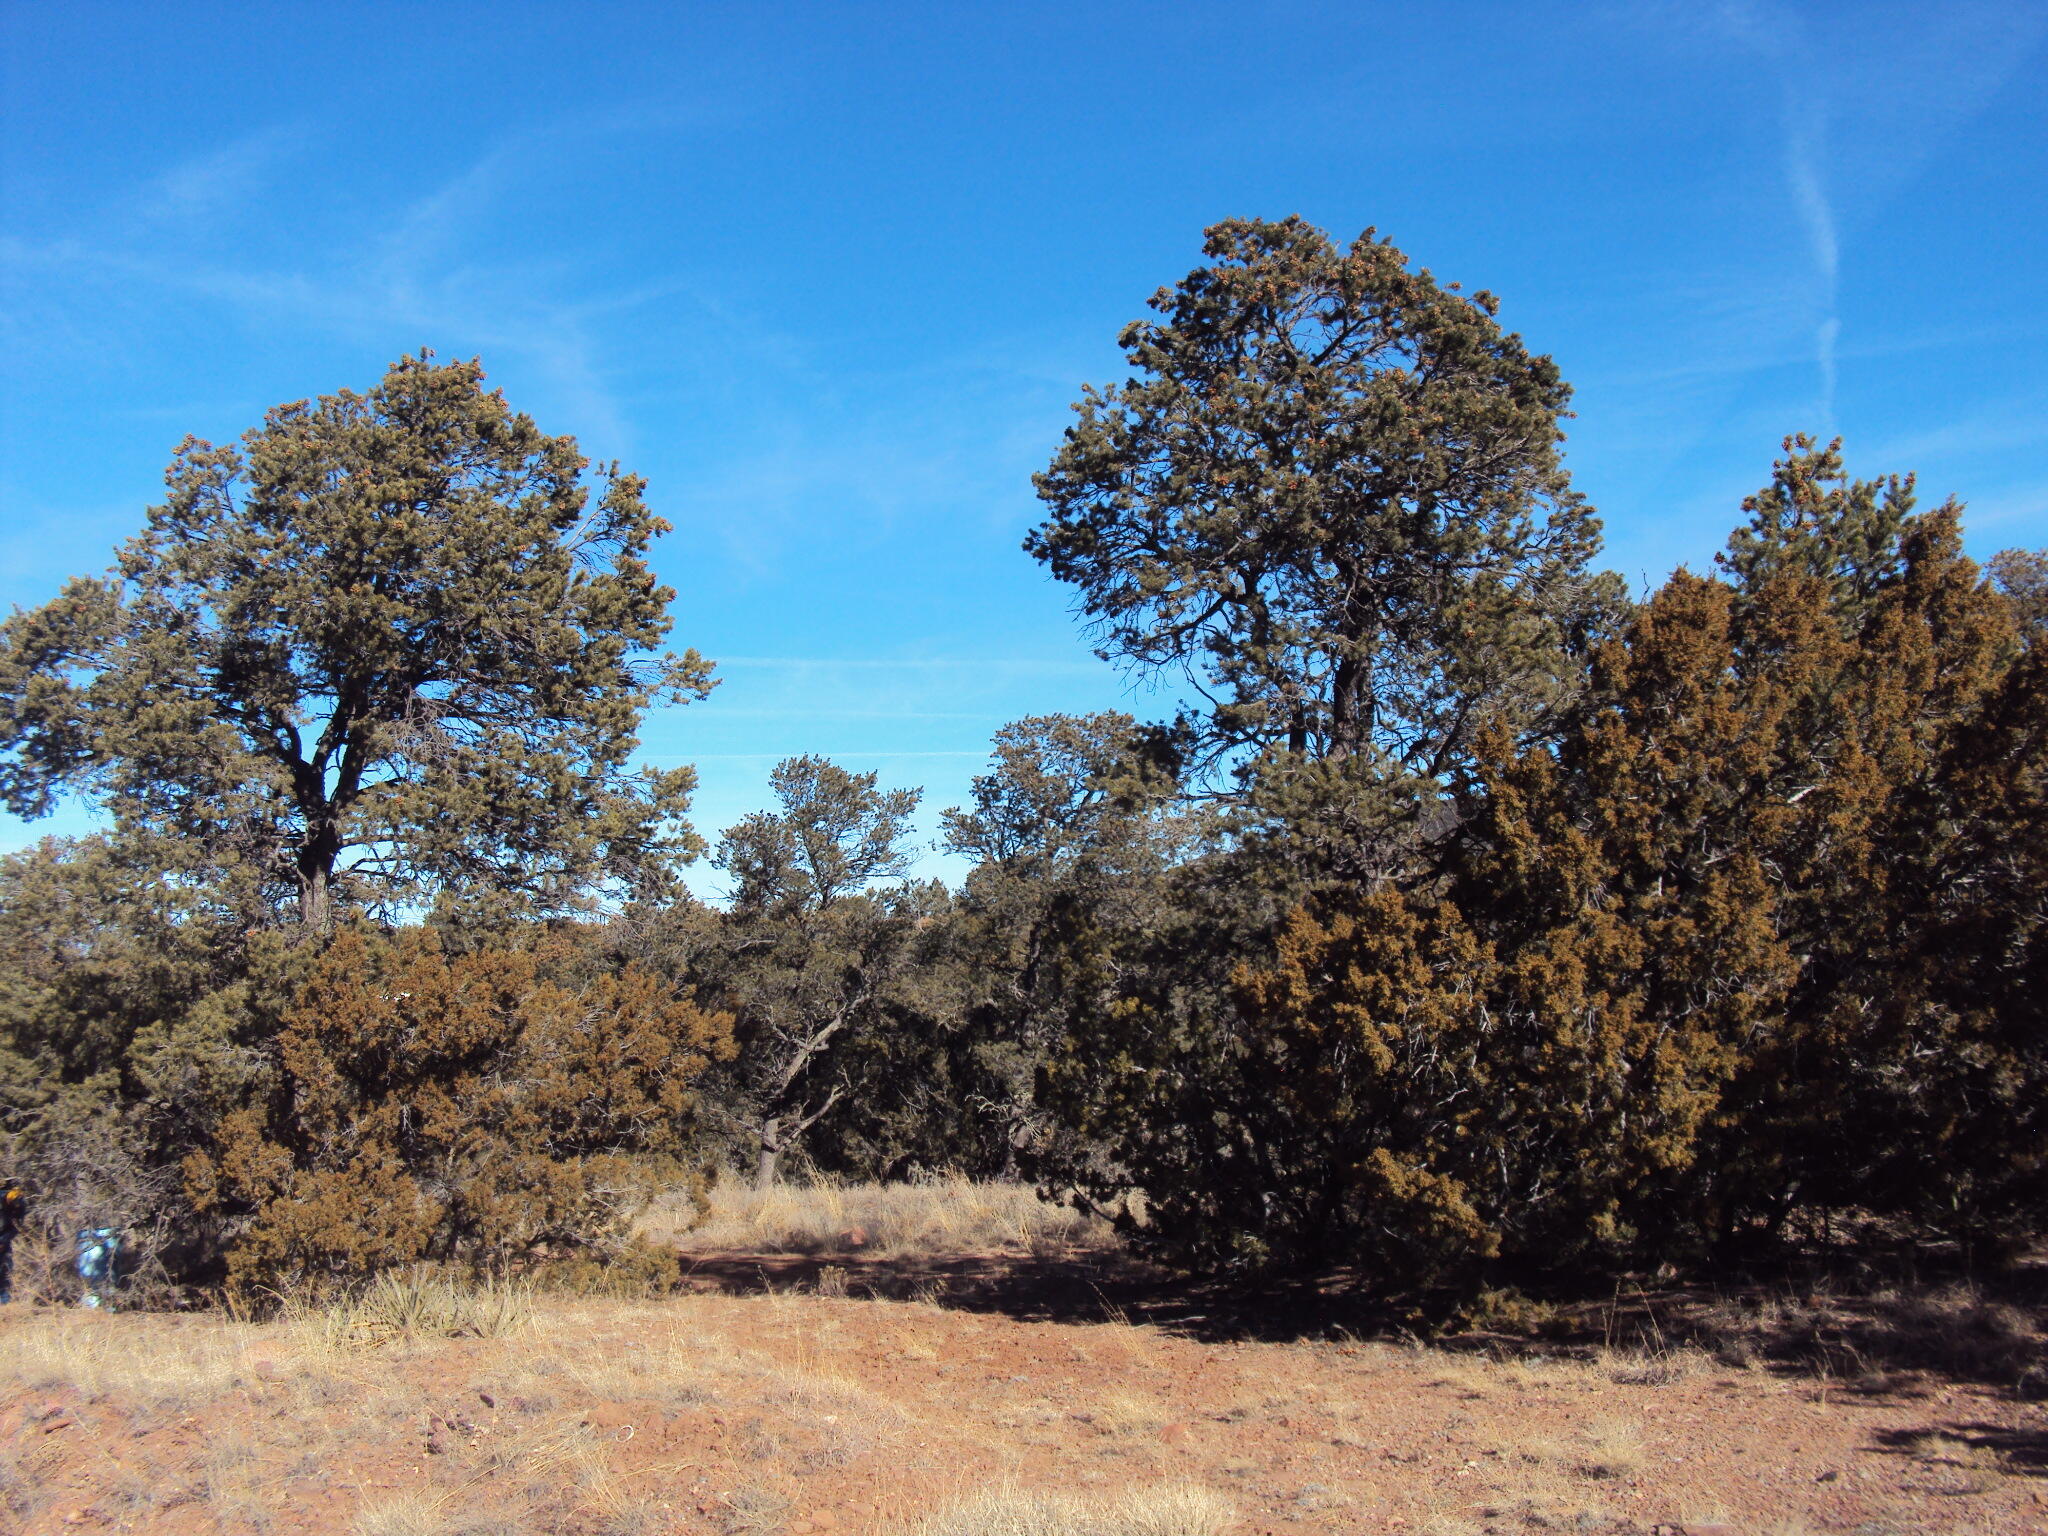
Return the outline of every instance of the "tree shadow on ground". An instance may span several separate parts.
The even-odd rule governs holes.
[[[1728,1366],[1771,1369],[1819,1377],[1834,1390],[1881,1395],[1916,1395],[1941,1379],[1998,1386],[2029,1398],[2048,1397],[2048,1265],[2037,1259],[1991,1281],[1923,1273],[1911,1284],[1886,1284],[1866,1272],[1848,1279],[1789,1270],[1665,1281],[1612,1278],[1469,1298],[1374,1294],[1349,1270],[1252,1285],[1189,1278],[1109,1251],[1075,1250],[1060,1254],[942,1256],[713,1254],[686,1258],[689,1288],[733,1294],[792,1292],[925,1302],[947,1308],[1037,1322],[1145,1324],[1204,1342],[1334,1340],[1427,1341],[1436,1348],[1497,1356],[1635,1354],[1649,1371],[1689,1350]]]
[[[1084,1251],[1047,1257],[1001,1255],[921,1256],[718,1254],[685,1257],[686,1287],[733,1294],[793,1292],[921,1302],[967,1312],[1004,1315],[1018,1321],[1078,1324],[1113,1322],[1151,1325],[1202,1340],[1251,1339],[1274,1341],[1398,1331],[1401,1320],[1387,1303],[1367,1299],[1341,1274],[1253,1289],[1195,1280],[1118,1255]]]
[[[2000,1471],[2009,1475],[2048,1478],[2048,1431],[2038,1427],[2024,1428],[1977,1421],[1935,1423],[1907,1428],[1880,1430],[1875,1437],[1882,1453],[1938,1461],[1945,1444],[1958,1444],[1995,1457]]]

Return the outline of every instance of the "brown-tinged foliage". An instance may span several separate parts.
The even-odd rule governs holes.
[[[1115,1157],[1078,1183],[1097,1204],[1144,1192],[1140,1242],[1202,1266],[1350,1262],[1381,1283],[1475,1281],[1493,1260],[1524,1265],[1683,1258],[1775,1233],[1799,1207],[1857,1205],[1990,1250],[2037,1230],[2048,1209],[2044,1131],[2043,892],[2048,890],[2048,701],[2039,632],[1961,551],[1958,508],[1913,511],[1911,481],[1848,482],[1836,449],[1795,439],[1718,578],[1679,572],[1592,656],[1587,690],[1571,724],[1545,741],[1482,737],[1470,782],[1445,788],[1457,819],[1425,873],[1405,881],[1325,882],[1215,989],[1186,923],[1165,948],[1125,932],[1095,939],[1120,995],[1076,1019],[1046,1078],[1049,1100],[1071,1123],[1111,1142]],[[1183,871],[1183,908],[1203,871]]]
[[[330,1285],[398,1265],[433,1259],[496,1272],[518,1263],[623,1247],[628,1222],[655,1192],[703,1175],[690,1161],[697,1128],[696,1077],[730,1048],[730,1018],[706,1012],[638,968],[607,969],[585,944],[563,935],[451,956],[431,929],[410,929],[389,940],[345,931],[326,949],[282,1022],[277,1089],[268,1099],[226,1117],[210,1145],[188,1158],[184,1171],[196,1205],[242,1218],[228,1254],[231,1280],[241,1285]]]
[[[596,1286],[673,1263],[628,1246],[629,1221],[658,1188],[693,1190],[719,1137],[772,1183],[783,1160],[869,1178],[943,1166],[1032,1174],[1163,1258],[1214,1271],[1346,1264],[1377,1286],[1474,1288],[1501,1270],[1700,1260],[1778,1241],[1800,1213],[1852,1208],[1993,1259],[2042,1231],[2048,1185],[2048,556],[2009,550],[1981,569],[1964,555],[1958,506],[1917,510],[1910,478],[1851,481],[1835,446],[1795,437],[1710,575],[1681,571],[1632,607],[1592,567],[1598,530],[1556,450],[1569,391],[1551,363],[1371,234],[1343,250],[1292,220],[1218,225],[1202,267],[1124,334],[1134,379],[1088,397],[1040,489],[1052,514],[1030,546],[1079,592],[1110,653],[1189,676],[1212,707],[1162,729],[1121,716],[1043,716],[1010,725],[947,838],[977,865],[959,892],[907,879],[916,794],[806,755],[775,770],[778,806],[728,830],[716,861],[736,882],[727,909],[675,898],[689,771],[628,772],[640,711],[709,688],[701,658],[652,656],[670,621],[644,555],[663,526],[616,470],[593,498],[580,454],[482,391],[480,368],[406,359],[374,391],[281,408],[237,450],[190,444],[118,570],[0,628],[0,797],[30,815],[81,789],[112,811],[114,832],[0,859],[0,1154],[36,1188],[45,1255],[69,1226],[125,1225],[150,1261],[251,1286],[333,1288],[419,1260],[490,1272],[555,1265]],[[556,923],[605,891],[634,901],[602,930]],[[349,908],[434,919],[391,935],[349,925]]]

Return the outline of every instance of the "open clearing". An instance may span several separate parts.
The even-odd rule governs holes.
[[[127,1316],[10,1308],[0,1315],[0,1493],[17,1530],[296,1531],[415,1536],[553,1531],[590,1533],[892,1531],[988,1490],[1075,1495],[1109,1504],[1130,1490],[1185,1483],[1218,1495],[1232,1531],[1626,1531],[1721,1522],[1746,1531],[2038,1531],[2048,1526],[2042,1410],[1992,1389],[1926,1383],[1874,1393],[1686,1356],[1505,1363],[1380,1344],[1211,1344],[1128,1323],[1033,1323],[926,1304],[772,1294],[689,1296],[649,1303],[541,1301],[503,1337],[380,1341],[330,1337],[310,1321],[242,1325],[213,1317]]]
[[[1581,1346],[1538,1357],[1343,1339],[1270,1340],[1132,1306],[1067,1218],[959,1190],[806,1211],[734,1197],[699,1234],[695,1293],[648,1301],[431,1293],[388,1307],[245,1322],[214,1315],[101,1314],[24,1304],[0,1309],[0,1529],[474,1536],[524,1533],[908,1536],[1252,1536],[1268,1532],[1857,1532],[2036,1532],[2048,1528],[2048,1404],[1995,1379],[2002,1356],[2038,1356],[2039,1336],[2023,1313],[1949,1319],[1950,1339],[1977,1338],[1976,1371],[1946,1372],[1839,1350],[1835,1366],[1789,1368],[1761,1351]],[[1058,1304],[1022,1304],[1033,1268]],[[728,1246],[749,1236],[771,1239],[751,1257]]]

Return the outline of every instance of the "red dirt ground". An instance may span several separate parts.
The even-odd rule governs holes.
[[[0,1308],[0,1529],[15,1531],[290,1532],[425,1536],[888,1533],[989,1487],[1103,1497],[1159,1483],[1194,1482],[1228,1500],[1239,1532],[1784,1532],[2048,1532],[2048,1409],[1994,1386],[1889,1371],[1849,1384],[1804,1373],[1722,1365],[1697,1352],[1520,1361],[1364,1342],[1236,1342],[1118,1321],[1049,1321],[934,1305],[769,1291],[638,1302],[543,1300],[509,1337],[371,1341],[328,1338],[316,1324]]]

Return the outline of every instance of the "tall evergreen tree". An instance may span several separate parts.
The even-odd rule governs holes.
[[[1095,944],[1110,991],[1082,994],[1048,1065],[1049,1105],[1108,1152],[1075,1181],[1100,1206],[1145,1192],[1134,1240],[1198,1267],[1350,1263],[1378,1282],[1477,1283],[1492,1259],[1524,1266],[1690,1258],[1779,1234],[1799,1209],[1857,1206],[1993,1252],[2034,1231],[2048,1210],[2048,1022],[2040,987],[2048,929],[2048,668],[2019,606],[1963,556],[1957,506],[1915,511],[1909,480],[1849,481],[1835,449],[1795,439],[1731,545],[1726,580],[1678,572],[1592,653],[1588,687],[1564,730],[1522,743],[1498,723],[1477,741],[1454,832],[1426,881],[1326,883],[1222,977],[1195,914],[1204,868],[1191,864],[1163,943],[1118,934]]]
[[[690,770],[628,772],[639,714],[649,705],[701,696],[711,685],[709,665],[694,653],[655,656],[673,593],[657,583],[644,558],[665,524],[646,507],[641,479],[604,466],[594,493],[573,439],[548,436],[484,385],[477,363],[435,364],[427,353],[397,362],[375,388],[279,406],[236,447],[186,440],[167,473],[169,493],[105,578],[72,580],[57,599],[0,627],[0,801],[19,816],[42,816],[66,792],[96,799],[126,832],[172,833],[273,882],[309,926],[325,928],[339,898],[389,908],[437,896],[561,911],[603,880],[658,885],[699,846],[681,819],[693,781]]]
[[[1487,721],[1525,722],[1572,685],[1579,669],[1567,654],[1619,590],[1590,572],[1599,524],[1570,486],[1558,450],[1570,391],[1553,363],[1498,326],[1494,296],[1441,284],[1370,230],[1344,250],[1299,218],[1223,222],[1207,232],[1207,264],[1150,301],[1160,319],[1129,324],[1119,339],[1133,372],[1124,384],[1086,391],[1060,450],[1036,484],[1051,513],[1025,547],[1078,591],[1078,607],[1101,637],[1103,654],[1141,669],[1180,672],[1208,698],[1207,715],[1183,721],[1197,767],[1278,754],[1291,761],[1363,758],[1398,775],[1436,776],[1456,765]]]

